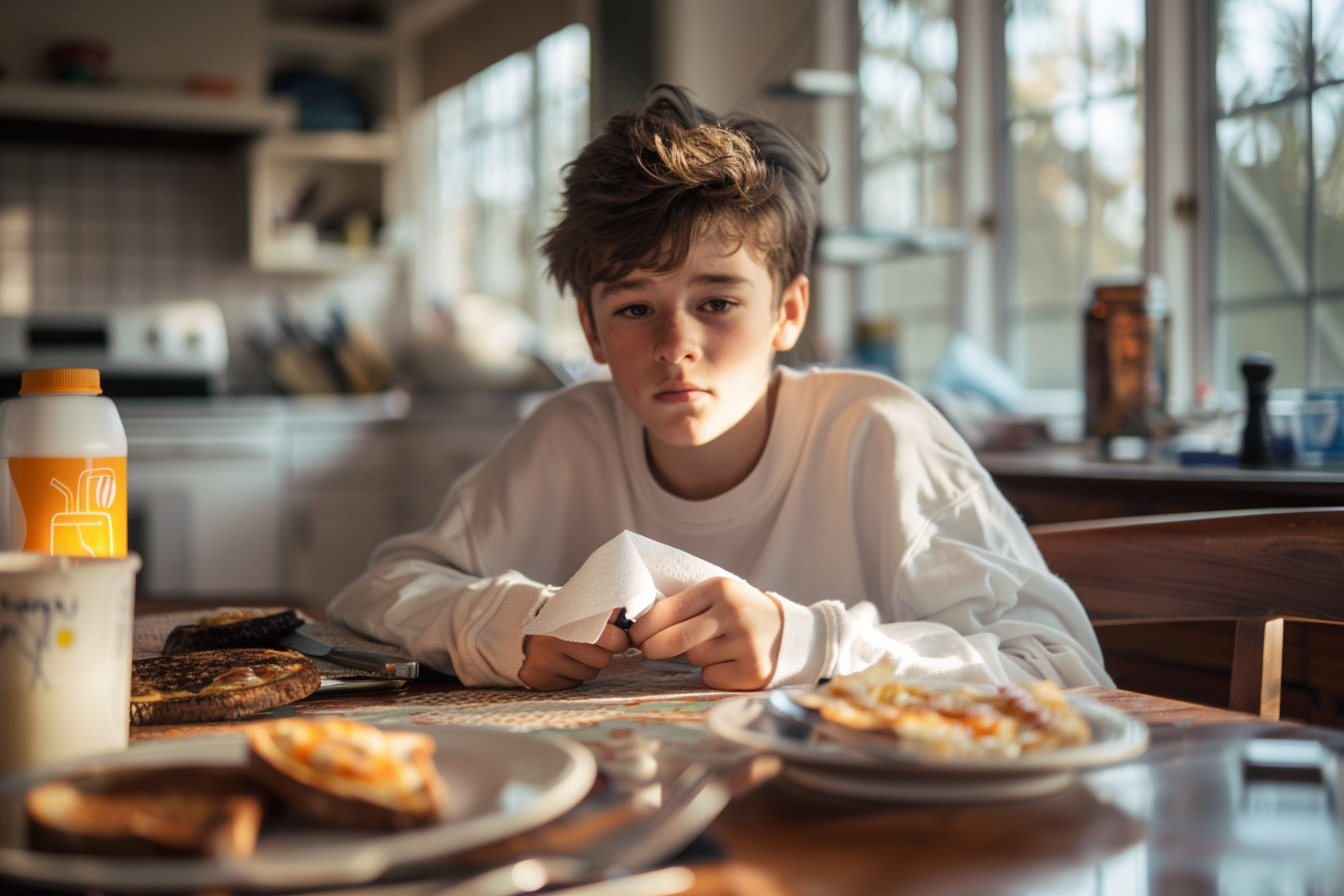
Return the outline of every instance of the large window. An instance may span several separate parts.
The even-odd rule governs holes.
[[[589,31],[576,24],[549,36],[530,51],[512,55],[435,98],[417,122],[422,141],[425,207],[421,211],[422,232],[416,288],[420,300],[450,307],[461,295],[482,294],[521,308],[537,322],[545,354],[558,361],[582,358],[586,351],[574,310],[545,278],[537,243],[558,210],[562,168],[589,141]]]
[[[1083,297],[1089,285],[1098,280],[1142,278],[1145,235],[1144,127],[1142,62],[1145,27],[1143,0],[1012,0],[1008,3],[1004,41],[1007,72],[1007,174],[1010,202],[1001,250],[1007,254],[1003,319],[1009,363],[1029,387],[1077,387],[1081,385]]]
[[[957,33],[952,17],[952,0],[859,0],[862,41],[860,65],[861,98],[860,149],[863,168],[860,215],[864,228],[879,231],[907,231],[955,225],[957,212],[954,175],[954,154],[957,143],[956,103]],[[893,261],[863,271],[857,314],[860,338],[894,339],[898,348],[896,373],[917,383],[926,378],[947,343],[955,318],[955,272],[960,255],[937,255]]]
[[[1213,296],[1215,377],[1223,389],[1239,387],[1238,359],[1249,350],[1269,350],[1277,359],[1276,387],[1344,383],[1344,0],[1222,0],[1218,12],[1216,79],[1218,114],[1215,130],[1218,169]]]

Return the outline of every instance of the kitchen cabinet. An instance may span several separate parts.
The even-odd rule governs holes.
[[[256,141],[251,152],[250,240],[252,265],[260,270],[330,272],[385,256],[382,226],[388,214],[389,178],[396,148],[389,118],[393,65],[392,42],[387,30],[373,26],[336,25],[273,13],[266,29],[267,78],[273,88],[295,91],[299,97],[296,130]]]
[[[327,420],[293,427],[289,452],[286,590],[308,606],[323,607],[338,591],[364,571],[373,548],[391,536],[421,528],[433,520],[445,494],[459,476],[494,450],[519,422],[516,412],[491,415],[413,415],[403,420],[372,422]]]
[[[527,407],[507,396],[487,398],[480,407],[465,407],[459,398],[410,405],[403,394],[364,397],[169,399],[132,399],[117,402],[128,433],[128,477],[131,547],[145,558],[137,592],[149,598],[227,601],[231,597],[261,597],[318,609],[365,569],[372,550],[385,539],[429,524],[455,478],[493,451],[517,425]]]
[[[174,408],[192,407],[188,404],[139,402],[119,403],[128,436],[128,519],[131,549],[141,554],[145,562],[136,584],[140,595],[179,598],[221,598],[279,594],[282,589],[282,518],[277,497],[284,493],[281,417],[265,408],[248,407],[241,413],[208,413],[182,417]]]
[[[405,469],[402,462],[403,440],[399,421],[350,419],[334,414],[315,419],[298,417],[291,421],[288,443],[288,491],[286,503],[286,590],[311,606],[321,606],[363,570],[374,546],[403,529],[399,506],[400,482]]]

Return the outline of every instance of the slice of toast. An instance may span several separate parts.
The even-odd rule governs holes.
[[[204,618],[197,624],[179,625],[170,632],[161,652],[165,656],[197,651],[249,647],[272,647],[280,637],[299,628],[304,622],[294,610],[286,610],[280,613],[248,615],[244,612]]]
[[[261,648],[246,648],[197,652],[138,660],[132,664],[130,722],[135,725],[170,724],[236,719],[297,701],[316,691],[320,684],[320,675],[313,661],[293,651]]]
[[[92,773],[46,782],[29,790],[25,798],[30,848],[38,851],[132,857],[203,856],[218,858],[247,858],[253,854],[263,811],[263,793],[242,768],[205,766],[118,770]]]

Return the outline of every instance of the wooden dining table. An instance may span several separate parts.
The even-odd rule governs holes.
[[[737,781],[738,792],[694,844],[667,862],[690,869],[681,889],[697,896],[849,896],[962,893],[1117,894],[1344,894],[1344,846],[1338,814],[1341,791],[1334,760],[1344,749],[1344,732],[1262,720],[1254,716],[1103,687],[1069,690],[1148,724],[1150,744],[1140,756],[1116,765],[1082,771],[1064,790],[1041,798],[982,802],[897,802],[833,796],[808,789],[782,776]],[[428,672],[406,688],[310,698],[278,712],[305,715],[341,715],[387,725],[481,727],[568,736],[592,750],[609,791],[667,779],[691,763],[727,763],[744,749],[714,736],[705,726],[705,713],[733,695],[704,688],[693,673],[643,665],[631,658],[588,684],[563,692],[465,688],[453,678]],[[237,730],[248,720],[133,728],[133,745],[166,738],[205,737]],[[1319,761],[1283,760],[1273,748],[1286,742],[1320,743]],[[610,881],[602,896],[646,892]],[[384,892],[408,893],[403,882]]]

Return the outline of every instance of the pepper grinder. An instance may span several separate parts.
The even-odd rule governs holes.
[[[1272,355],[1262,352],[1254,352],[1242,357],[1241,372],[1245,381],[1246,395],[1246,419],[1243,431],[1238,466],[1252,468],[1273,466],[1274,457],[1273,437],[1267,410],[1270,380],[1274,372],[1275,361]]]

